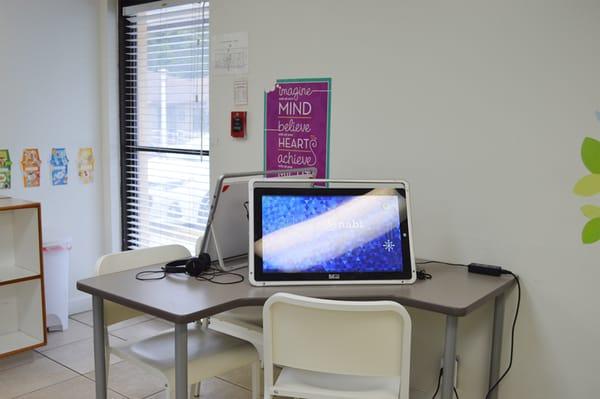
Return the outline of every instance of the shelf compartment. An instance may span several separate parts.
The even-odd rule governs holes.
[[[6,267],[0,267],[0,285],[3,285],[26,280],[33,279],[40,276],[40,274],[31,270],[31,267],[8,266]]]
[[[38,207],[25,207],[27,208],[1,210],[0,215],[0,285],[6,284],[14,280],[19,281],[25,278],[36,276],[41,274],[40,221]]]
[[[46,339],[45,323],[43,317],[42,279],[38,279],[6,285],[0,287],[0,313],[2,321],[0,325],[0,357],[25,350],[45,345]]]
[[[7,355],[13,353],[20,352],[24,348],[33,348],[39,346],[42,342],[37,337],[33,337],[21,331],[12,332],[5,334],[0,335],[0,358],[5,354]]]

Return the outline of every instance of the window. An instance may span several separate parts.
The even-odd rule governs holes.
[[[209,203],[209,158],[208,75],[209,13],[208,2],[188,3],[163,1],[127,7],[127,1],[123,1],[123,12],[120,25],[121,147],[121,193],[123,250],[174,243],[184,245],[193,251],[196,239],[205,229]]]

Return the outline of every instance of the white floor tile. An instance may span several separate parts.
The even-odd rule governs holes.
[[[247,389],[251,389],[251,366],[246,366],[233,370],[218,377],[226,381],[245,388]]]
[[[248,390],[251,390],[251,366],[246,366],[231,371],[222,375],[217,377],[235,385],[240,386]],[[263,391],[263,386],[264,374],[261,368],[260,382],[261,380],[261,394]],[[275,380],[278,377],[281,370],[280,368],[276,367],[274,371],[274,376]]]
[[[39,356],[31,362],[27,364],[5,370],[0,373],[0,399],[7,399],[16,397],[23,394],[35,391],[42,388],[62,382],[77,376],[77,374],[45,357]]]
[[[44,352],[44,355],[82,374],[88,373],[94,369],[93,344],[91,339],[84,340],[61,346]],[[111,358],[111,365],[122,360],[113,355]]]
[[[36,359],[40,359],[41,355],[34,351],[28,351],[21,353],[17,354],[4,358],[0,359],[0,372],[11,368],[28,364],[32,363]]]
[[[75,314],[69,316],[70,319],[78,321],[87,325],[91,327],[93,324],[93,318],[92,311],[86,311],[88,312],[84,312]]]
[[[130,398],[144,398],[159,392],[165,388],[165,382],[158,373],[156,374],[141,368],[136,365],[126,361],[124,361],[110,367],[109,374],[109,388],[117,392]],[[91,379],[95,379],[94,372],[85,375]]]
[[[140,323],[144,321],[150,320],[155,317],[148,315],[143,315],[141,316],[126,320],[122,322],[114,324],[109,327],[109,331],[122,328]],[[75,314],[70,316],[71,319],[78,321],[87,325],[93,328],[93,318],[92,311],[88,311],[81,313]]]
[[[18,399],[52,399],[56,398],[65,399],[95,399],[95,387],[94,382],[84,377],[80,376],[74,378],[18,397]],[[109,390],[107,394],[108,399],[126,399],[125,397],[113,391]]]
[[[202,382],[200,398],[203,399],[251,399],[251,392],[216,378],[213,378]],[[166,391],[160,392],[145,399],[166,399]]]
[[[41,352],[45,352],[63,345],[91,338],[93,334],[93,331],[91,327],[87,325],[74,320],[69,323],[69,328],[64,331],[50,332],[48,334],[48,341],[47,345],[38,349]]]

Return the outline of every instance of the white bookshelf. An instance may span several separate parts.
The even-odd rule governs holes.
[[[41,247],[41,223],[40,204],[11,198],[0,198],[0,321],[0,358],[6,356],[45,345],[46,339],[44,298],[43,273]]]

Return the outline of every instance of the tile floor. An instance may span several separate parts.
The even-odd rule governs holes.
[[[37,350],[0,359],[0,399],[91,399],[95,397],[94,384],[91,311],[71,316],[68,329],[63,332],[48,333],[48,345]],[[116,357],[112,357],[109,378],[109,399],[165,399],[166,395],[162,381],[134,365]],[[246,367],[203,382],[201,390],[201,399],[250,399],[250,368]],[[141,338],[153,335],[170,327],[170,323],[147,316],[142,316],[112,326],[109,329],[110,341],[122,341]],[[411,398],[418,399],[426,397],[423,393],[411,390]]]
[[[95,398],[94,385],[91,311],[70,316],[69,327],[66,331],[49,333],[47,345],[37,350],[0,359],[0,399],[91,399]],[[109,399],[165,399],[166,395],[162,381],[134,365],[112,356],[109,381]],[[250,399],[250,369],[238,370],[228,375],[207,380],[202,385],[201,397],[208,399]],[[152,335],[169,328],[171,324],[145,315],[113,326],[109,329],[110,341],[122,341],[141,338]]]

